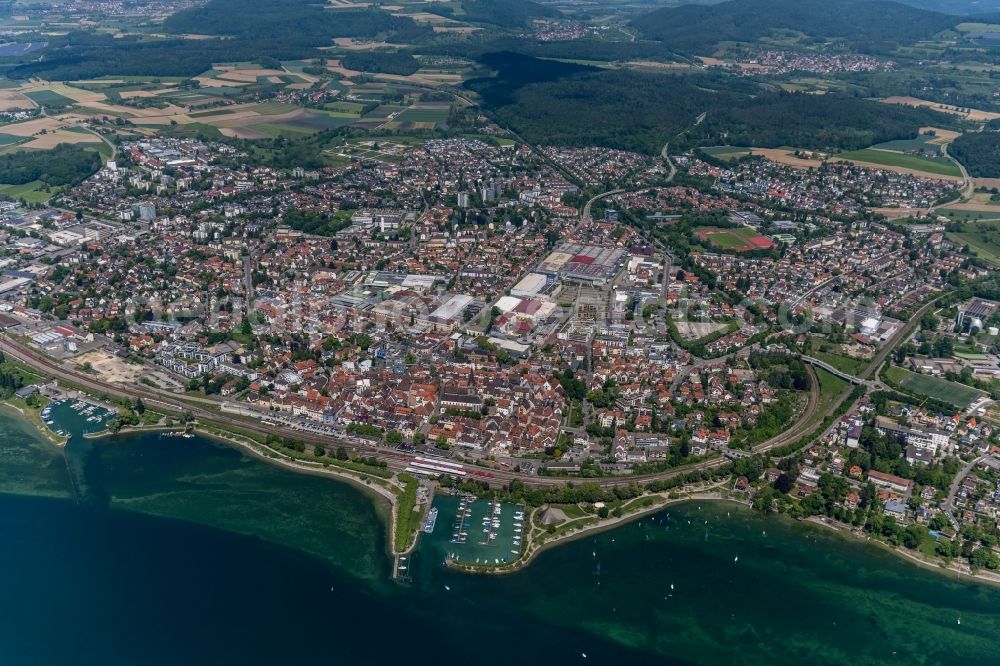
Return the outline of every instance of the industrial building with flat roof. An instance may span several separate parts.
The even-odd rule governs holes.
[[[957,324],[960,329],[968,329],[977,328],[982,331],[985,322],[998,310],[998,304],[994,302],[979,298],[973,298],[960,309],[957,319]]]
[[[446,282],[445,277],[438,275],[431,275],[396,273],[381,271],[372,271],[366,276],[365,284],[377,287],[399,286],[410,289],[426,291],[432,289],[436,282]]]
[[[553,276],[544,275],[540,273],[533,272],[528,274],[517,283],[511,290],[510,295],[521,298],[532,298],[542,293],[548,293],[551,286],[557,283]]]
[[[571,243],[562,244],[540,263],[536,270],[540,273],[560,277],[566,280],[572,280],[597,285],[608,284],[622,270],[627,255],[623,249]]]
[[[437,308],[427,317],[427,321],[434,325],[448,327],[450,328],[455,326],[461,321],[463,312],[467,307],[473,304],[475,299],[472,296],[464,294],[455,294],[450,297]]]

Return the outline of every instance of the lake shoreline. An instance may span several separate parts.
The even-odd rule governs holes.
[[[254,458],[292,472],[346,482],[388,512],[385,521],[387,533],[387,556],[392,559],[401,554],[408,554],[419,547],[420,532],[402,553],[395,552],[394,539],[397,518],[398,496],[385,485],[397,487],[388,480],[366,478],[359,473],[320,463],[309,464],[295,459],[260,443],[247,441],[236,435],[225,435],[197,425],[192,430],[199,435],[245,453]],[[727,502],[747,506],[748,502],[720,492],[723,484],[716,484],[709,493],[702,489],[680,497],[659,494],[663,501],[622,516],[606,518],[545,540],[536,546],[534,538],[530,541],[524,554],[508,566],[489,568],[450,563],[445,564],[449,570],[466,574],[492,576],[512,574],[524,570],[543,552],[590,535],[610,531],[677,504],[694,501]],[[900,547],[895,547],[876,539],[864,538],[864,542],[890,553],[922,568],[959,579],[970,580],[1000,588],[1000,574],[979,571],[974,572],[954,560],[947,565],[930,561]],[[183,428],[166,425],[125,427],[117,433],[107,430],[85,434],[84,438],[92,440],[151,433],[182,432]],[[5,399],[0,404],[32,425],[52,445],[63,451],[70,438],[60,442],[44,424]],[[804,521],[858,541],[863,541],[849,526],[836,524],[820,516],[811,516]],[[531,514],[532,522],[542,507],[536,507]]]
[[[386,540],[387,555],[393,559],[397,554],[394,550],[394,537],[397,519],[396,514],[399,503],[396,494],[376,481],[369,482],[348,470],[336,468],[332,465],[324,467],[319,463],[314,467],[258,443],[247,441],[236,435],[225,436],[195,425],[194,431],[202,436],[245,453],[254,458],[292,472],[321,477],[343,482],[353,487],[375,503],[377,508],[387,509],[388,518],[384,521],[387,531]],[[261,451],[258,447],[272,453],[273,456]],[[386,479],[385,483],[393,485]]]
[[[692,501],[731,501],[742,505],[746,503],[730,498],[724,497],[717,490],[701,489],[680,497],[672,497],[662,494],[645,497],[661,497],[663,501],[653,505],[640,508],[625,515],[600,519],[597,523],[589,524],[538,543],[533,538],[529,541],[525,553],[507,566],[488,567],[480,565],[447,563],[448,568],[457,572],[474,575],[509,575],[527,568],[541,553],[594,534],[606,532],[636,521],[674,505]],[[536,507],[531,511],[532,521],[543,507]]]
[[[26,413],[24,409],[18,406],[13,404],[8,400],[0,400],[0,404],[9,411],[15,412],[30,424],[51,444],[63,450],[69,441],[69,437],[60,438],[42,422],[40,416]]]
[[[208,428],[195,425],[192,430],[200,436],[241,452],[253,458],[288,471],[345,482],[363,494],[376,505],[376,513],[384,518],[387,532],[387,556],[392,559],[398,554],[393,551],[393,538],[396,522],[396,510],[398,503],[396,494],[380,484],[395,485],[386,480],[376,480],[368,481],[360,475],[333,465],[323,466],[319,463],[314,467],[304,462],[295,460],[285,454],[257,442],[244,441],[242,437],[232,434],[227,436]],[[126,426],[117,432],[107,429],[81,435],[82,439],[97,440],[136,435],[172,433],[180,435],[188,431],[184,426],[162,425]],[[5,406],[33,425],[38,432],[52,445],[64,450],[70,436],[60,443],[49,430],[26,414],[20,408],[5,401],[0,401]],[[273,455],[268,454],[259,449],[264,449]],[[384,517],[379,509],[386,511]]]
[[[620,517],[606,519],[557,536],[533,548],[529,545],[529,550],[516,561],[505,567],[486,567],[473,565],[448,563],[447,567],[452,571],[472,575],[502,576],[516,573],[525,569],[541,554],[556,547],[593,535],[607,532],[642,519],[674,505],[701,501],[730,503],[750,508],[747,501],[715,489],[705,489],[681,497],[667,498],[663,502]],[[927,560],[901,546],[895,547],[876,539],[866,538],[856,534],[848,526],[835,524],[820,516],[813,516],[800,521],[825,528],[841,536],[847,540],[864,543],[919,567],[961,581],[969,581],[1000,588],[1000,575],[982,571],[974,572],[954,561],[947,565]],[[541,508],[537,506],[532,512],[533,518]],[[776,514],[791,519],[783,514]]]
[[[855,533],[851,526],[834,522],[820,516],[813,516],[804,520],[811,524],[828,529],[847,538],[853,536],[855,540],[875,547],[892,554],[924,569],[931,570],[943,575],[949,575],[959,580],[972,580],[995,587],[1000,587],[1000,574],[979,571],[975,572],[955,561],[946,565],[942,562],[936,562],[925,559],[918,554],[910,551],[901,546],[893,546],[877,539],[873,539]]]

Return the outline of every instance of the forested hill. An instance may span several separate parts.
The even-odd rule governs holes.
[[[863,99],[834,94],[820,95],[762,92],[751,82],[722,75],[664,75],[622,70],[603,70],[500,52],[481,59],[498,72],[496,77],[467,82],[467,86],[479,94],[484,107],[529,142],[573,146],[601,145],[656,154],[667,140],[677,147],[721,144],[768,147],[787,146],[816,149],[858,149],[889,140],[917,137],[920,127],[953,122],[947,115],[932,110],[886,105]],[[706,119],[694,129],[690,126],[702,112]],[[683,140],[676,135],[686,129]]]
[[[431,35],[430,27],[417,25],[412,19],[377,10],[330,10],[306,0],[271,0],[261,3],[250,0],[210,0],[207,4],[178,12],[164,20],[163,31],[173,35],[200,34],[220,37],[216,39],[193,40],[180,38],[149,39],[134,35],[116,37],[110,34],[76,31],[50,39],[42,57],[23,62],[7,71],[8,76],[22,79],[36,76],[50,80],[88,79],[105,75],[167,76],[195,76],[219,62],[250,61],[258,62],[263,58],[291,60],[313,57],[321,54],[317,47],[330,45],[336,37],[378,38],[403,42],[415,41]]]
[[[715,5],[686,5],[674,8],[663,8],[637,18],[632,24],[645,37],[664,41],[672,50],[706,55],[712,53],[720,42],[754,42],[781,30],[801,33],[812,39],[839,41],[859,51],[875,53],[892,51],[896,46],[911,44],[957,25],[963,19],[946,14],[918,9],[895,2],[879,0],[732,0]]]
[[[949,14],[965,16],[1000,13],[1000,0],[898,0],[904,4],[917,8]]]
[[[462,16],[457,16],[452,6],[442,3],[428,3],[426,11],[440,15],[450,17],[454,16],[461,20],[476,23],[485,23],[505,27],[523,27],[529,24],[533,19],[559,17],[560,13],[554,9],[530,0],[461,0]]]
[[[357,37],[368,38],[416,29],[416,25],[411,19],[376,10],[329,10],[309,0],[269,0],[265,2],[253,2],[249,0],[210,0],[207,4],[177,12],[164,21],[163,30],[171,34],[200,34],[232,36],[242,39],[270,42],[285,40],[297,45],[328,46],[335,37]]]
[[[966,167],[972,177],[986,177],[995,178],[1000,177],[1000,133],[993,131],[973,132],[965,133],[955,139],[949,147],[949,153]]]

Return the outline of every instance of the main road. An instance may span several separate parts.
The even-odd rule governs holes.
[[[934,307],[938,300],[945,295],[942,293],[929,301],[916,311],[906,323],[890,337],[886,344],[877,352],[869,366],[859,375],[859,379],[864,380],[868,380],[898,344],[907,339],[922,317]]]
[[[973,195],[975,187],[974,181],[963,164],[957,159],[949,154],[947,142],[941,148],[943,156],[955,164],[959,169],[963,180],[963,184],[959,194],[959,201],[963,201],[969,199]],[[930,206],[927,211],[928,215],[940,208],[955,203],[953,200]]]

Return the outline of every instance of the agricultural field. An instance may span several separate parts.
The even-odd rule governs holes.
[[[394,118],[386,127],[392,129],[433,129],[444,126],[448,119],[450,112],[450,103],[419,103],[405,109]]]
[[[880,148],[872,147],[866,149],[841,153],[835,156],[835,159],[868,165],[874,165],[917,175],[929,175],[947,178],[961,179],[961,172],[957,165],[944,157],[924,156]]]
[[[715,147],[700,148],[701,151],[718,160],[727,162],[749,156],[756,156],[763,157],[773,162],[787,166],[804,169],[821,166],[826,155],[811,151],[802,151],[791,147],[771,148],[724,146],[713,146]]]
[[[195,78],[203,88],[213,88],[241,87],[259,84],[284,84],[293,89],[308,87],[318,79],[300,72],[293,73],[280,69],[266,69],[252,63],[236,63],[234,64],[218,64],[208,71]]]
[[[754,147],[750,149],[750,155],[761,156],[776,163],[802,169],[806,169],[820,166],[827,157],[824,153],[820,153],[816,151],[804,151],[790,147],[768,148]]]
[[[747,148],[731,146],[714,146],[710,147],[703,147],[700,150],[711,157],[726,162],[745,157],[751,154],[751,149]]]
[[[1000,32],[1000,25],[991,23],[977,22],[965,22],[957,25],[955,29],[960,32],[967,33],[995,33]]]
[[[73,126],[89,118],[127,119],[129,134],[151,136],[164,132],[176,135],[247,139],[300,138],[323,130],[352,125],[360,129],[380,129],[428,131],[444,127],[450,115],[451,103],[438,101],[421,101],[428,88],[403,81],[331,80],[304,73],[314,61],[289,61],[288,66],[263,67],[257,63],[218,63],[195,77],[109,76],[54,84],[35,79],[26,83],[12,81],[0,90],[0,108],[49,107],[51,117],[0,127],[0,148],[13,145],[44,149],[59,142],[87,143],[99,140],[93,134],[73,131]],[[300,91],[313,88],[328,91],[323,108],[308,108]],[[426,63],[444,76],[453,68],[469,66],[452,58],[433,58]],[[194,89],[183,82],[194,79],[200,84]],[[393,155],[372,155],[376,159],[393,159]]]
[[[844,82],[836,80],[829,80],[815,77],[805,76],[800,77],[795,77],[778,84],[782,89],[788,92],[803,92],[817,94],[824,94],[830,92],[838,92],[846,89],[850,86]]]
[[[976,191],[969,198],[963,201],[949,205],[945,211],[947,213],[953,212],[974,213],[980,213],[974,219],[983,219],[1000,217],[1000,195],[992,193],[988,191]]]
[[[35,149],[50,149],[61,143],[99,143],[100,139],[92,133],[81,127],[76,126],[73,119],[46,117],[39,117],[29,120],[0,126],[0,149],[9,150],[26,148]]]
[[[986,122],[1000,117],[1000,113],[971,108],[939,103],[919,98],[903,96],[891,96],[881,100],[882,103],[928,108],[962,117],[968,120],[978,122]]]
[[[56,131],[32,138],[19,145],[20,148],[42,150],[50,149],[60,144],[70,143],[83,144],[103,144],[99,138],[93,134],[81,128],[68,127]]]
[[[324,104],[323,109],[328,115],[336,117],[355,118],[360,118],[367,105],[357,102],[339,101]]]
[[[251,105],[231,114],[198,118],[199,122],[216,127],[225,136],[249,139],[274,138],[279,136],[292,137],[303,136],[325,129],[341,126],[349,122],[329,115],[321,111],[291,107],[289,111],[280,109],[276,106],[258,105]]]
[[[45,107],[57,107],[61,108],[73,105],[75,100],[50,89],[37,89],[39,90],[25,91],[23,94],[38,105]]]
[[[957,222],[984,221],[1000,222],[1000,212],[994,212],[986,210],[971,210],[963,208],[961,204],[954,204],[949,206],[937,209],[939,214],[947,216],[949,220]]]
[[[966,408],[979,398],[986,394],[982,391],[938,377],[910,372],[903,368],[892,366],[886,370],[887,377],[905,389],[917,395],[940,400],[962,409]]]
[[[871,146],[872,149],[878,149],[906,153],[916,152],[928,157],[942,157],[942,146],[951,142],[959,133],[953,131],[936,128],[923,128],[925,132],[913,139],[908,139],[889,141]]]
[[[695,236],[704,244],[720,249],[741,252],[773,248],[776,244],[770,239],[749,228],[734,228],[703,227],[695,229]]]
[[[403,111],[406,107],[395,105],[383,104],[385,105],[380,105],[370,112],[366,117],[373,120],[388,120]]]
[[[21,43],[11,42],[0,45],[0,57],[9,57],[22,56],[40,50],[45,47],[45,42],[29,42]]]
[[[35,108],[36,104],[29,98],[15,90],[0,88],[0,111],[23,110]]]

